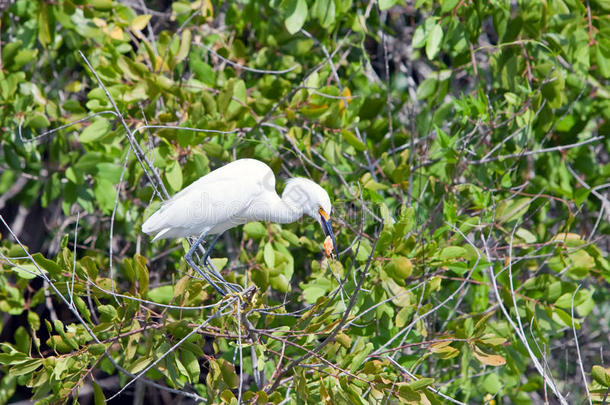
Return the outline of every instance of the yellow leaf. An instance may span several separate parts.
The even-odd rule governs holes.
[[[349,348],[351,345],[351,338],[347,335],[341,332],[342,333],[338,333],[335,338],[340,344],[346,348]]]
[[[582,240],[581,235],[574,233],[559,233],[552,238],[552,242],[557,242],[565,244],[568,247],[576,247],[581,245],[586,242]]]
[[[342,95],[344,98],[341,102],[339,106],[341,114],[347,108],[352,99],[350,89],[346,86],[343,90]]]
[[[147,14],[143,14],[145,15],[139,15],[134,18],[131,24],[131,29],[133,30],[140,31],[144,29],[150,20],[152,16],[153,15]]]
[[[444,348],[445,348],[451,344],[453,342],[450,340],[445,340],[447,341],[443,341],[430,345],[430,351],[434,352],[432,353],[437,353],[444,350]]]
[[[406,324],[409,319],[411,314],[412,314],[413,310],[411,307],[403,307],[397,314],[395,319],[395,323],[398,328],[401,328],[406,325]]]
[[[211,0],[201,0],[201,2],[197,2],[192,5],[195,7],[200,7],[201,13],[202,16],[207,17],[210,21],[213,17],[213,6],[211,2]]]
[[[97,17],[95,17],[92,19],[95,25],[100,28],[106,27],[107,25],[106,21]]]
[[[580,240],[581,238],[582,237],[578,234],[574,233],[559,233],[555,236],[554,236],[552,240],[555,241],[575,240]]]
[[[459,354],[459,350],[449,345],[453,342],[449,341],[450,340],[432,344],[429,349],[431,352],[435,354],[442,359],[449,359],[455,357]]]
[[[118,40],[122,40],[123,38],[123,31],[120,27],[116,26],[110,30],[109,35],[112,39]]]
[[[158,66],[160,67],[162,71],[168,71],[170,70],[166,60],[163,59],[163,57],[158,55],[156,58],[156,66]],[[170,87],[173,87],[173,84],[170,84]],[[170,81],[172,80],[168,79],[166,80]],[[166,79],[165,77],[164,80]]]
[[[420,397],[419,404],[424,405],[431,405],[431,403],[429,399],[428,399],[424,393],[420,392]]]
[[[476,358],[484,364],[492,366],[500,366],[505,364],[506,360],[503,356],[495,354],[489,354],[484,352],[475,345],[473,348],[473,353]]]

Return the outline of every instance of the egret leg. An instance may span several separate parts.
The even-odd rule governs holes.
[[[191,247],[185,256],[185,259],[190,266],[194,269],[219,293],[224,297],[227,293],[221,289],[214,283],[210,277],[195,264],[192,257],[194,253],[198,247],[202,243],[206,236],[208,232],[204,231],[197,240]]]
[[[235,292],[240,292],[240,290],[237,286],[232,283],[227,283],[224,279],[216,270],[214,266],[209,257],[212,250],[215,245],[222,235],[222,233],[216,236],[205,251],[203,259],[204,266],[219,280],[225,282],[228,287]]]

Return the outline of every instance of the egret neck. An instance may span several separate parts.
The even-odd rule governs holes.
[[[302,190],[297,187],[289,187],[287,186],[281,198],[275,193],[271,193],[265,194],[265,198],[257,201],[253,201],[247,211],[247,215],[259,221],[272,222],[283,224],[291,223],[297,221],[305,214],[315,217],[309,211],[309,206],[303,204],[303,194]],[[301,179],[289,179],[293,182]]]

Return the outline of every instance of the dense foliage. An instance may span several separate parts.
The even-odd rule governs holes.
[[[577,403],[610,401],[610,293],[609,232],[610,6],[603,0],[494,1],[458,0],[403,2],[392,0],[177,1],[170,4],[107,0],[15,1],[3,11],[1,22],[0,281],[0,403],[29,398],[44,403],[139,400],[271,403]],[[279,191],[289,176],[307,176],[322,185],[333,198],[333,222],[341,253],[337,261],[323,255],[321,228],[309,218],[290,225],[254,223],[228,231],[213,251],[214,263],[228,280],[249,287],[245,293],[221,297],[186,265],[183,257],[189,246],[186,240],[153,242],[141,232],[142,222],[168,197],[216,167],[245,156],[265,161],[277,174]]]

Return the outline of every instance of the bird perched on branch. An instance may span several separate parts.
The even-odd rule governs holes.
[[[203,176],[167,201],[143,223],[142,230],[145,234],[154,235],[153,241],[160,239],[186,237],[199,237],[185,256],[187,263],[193,268],[223,296],[227,293],[226,286],[236,292],[240,291],[239,286],[226,283],[208,259],[210,252],[221,235],[230,228],[253,221],[264,221],[280,223],[292,223],[306,214],[318,221],[324,232],[332,241],[332,247],[337,255],[336,241],[331,227],[330,216],[332,208],[328,193],[319,185],[307,178],[290,178],[280,198],[275,189],[275,177],[269,166],[262,162],[254,159],[241,159],[230,163]],[[217,235],[206,250],[202,261],[205,271],[195,264],[192,257],[195,251],[208,235]],[[212,280],[210,274],[224,286],[222,288]]]

